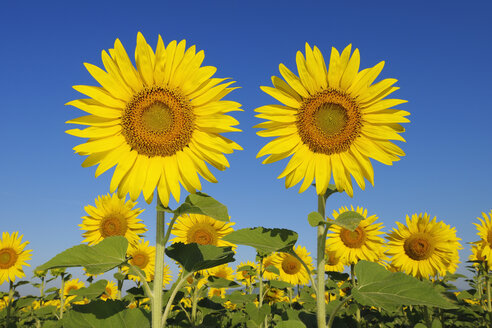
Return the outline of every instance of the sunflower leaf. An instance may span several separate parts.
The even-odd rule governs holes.
[[[314,227],[325,224],[325,221],[321,214],[317,212],[311,212],[308,216],[308,221],[311,226]]]
[[[89,246],[84,244],[75,246],[60,253],[44,264],[36,268],[36,270],[46,270],[55,268],[78,267],[84,267],[89,274],[100,274],[110,270],[126,262],[126,253],[128,246],[128,242],[126,238],[121,236],[114,236],[106,238],[98,244],[93,246]]]
[[[380,307],[389,311],[393,310],[402,305],[419,305],[432,306],[447,309],[453,309],[457,307],[453,304],[440,293],[428,282],[419,280],[403,273],[395,273],[388,271],[383,267],[376,263],[364,261],[359,261],[355,267],[355,271],[357,279],[357,286],[352,290],[352,294],[355,300],[362,305]]]
[[[296,232],[286,229],[271,229],[260,227],[250,228],[240,229],[232,232],[222,238],[224,240],[236,244],[254,247],[259,253],[266,255],[275,252],[286,252],[291,251],[297,240],[298,236]]]
[[[227,209],[227,207],[210,196],[200,192],[189,195],[183,203],[177,209],[173,211],[175,218],[185,214],[200,214],[209,216],[217,220],[222,221],[229,222],[229,215]]]
[[[216,266],[234,261],[234,252],[232,251],[232,247],[219,247],[212,245],[202,245],[195,243],[186,244],[179,242],[167,247],[165,251],[166,255],[180,263],[187,272],[194,272],[214,267]]]
[[[105,280],[100,280],[96,282],[85,288],[74,289],[69,291],[69,295],[76,295],[85,297],[91,300],[96,298],[98,297],[105,292],[106,284],[107,286],[107,281]]]
[[[341,213],[336,220],[328,222],[335,225],[337,225],[348,230],[353,231],[357,228],[361,220],[365,219],[364,218],[361,214],[355,211],[349,211]]]
[[[206,283],[208,287],[217,288],[232,288],[240,286],[240,285],[233,281],[219,277],[214,276],[210,276],[207,278],[208,282]]]

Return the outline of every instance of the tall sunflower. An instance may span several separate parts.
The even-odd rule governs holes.
[[[22,266],[31,266],[26,261],[30,260],[32,255],[32,250],[26,250],[24,249],[29,242],[25,241],[23,244],[22,241],[23,235],[18,236],[18,231],[11,234],[7,232],[3,232],[0,241],[0,285],[7,281],[15,281],[16,277],[21,278],[25,276]]]
[[[78,280],[80,279],[72,279],[64,283],[64,288],[63,292],[65,297],[66,297],[66,301],[65,305],[68,305],[72,300],[76,298],[76,296],[74,295],[69,295],[70,291],[79,289],[85,287],[85,286],[84,282],[80,281]]]
[[[235,88],[229,88],[233,81],[224,83],[225,78],[212,78],[216,71],[216,67],[208,66],[201,67],[204,57],[204,51],[196,52],[195,46],[186,49],[186,41],[171,41],[166,47],[159,35],[155,53],[142,34],[138,33],[135,54],[136,69],[132,63],[119,39],[115,41],[114,48],[102,52],[103,69],[86,63],[85,67],[101,86],[78,85],[73,88],[89,98],[75,100],[68,103],[90,114],[66,122],[88,126],[88,128],[67,130],[68,134],[83,138],[90,138],[87,142],[74,147],[74,151],[81,155],[89,155],[81,165],[85,167],[97,165],[96,177],[116,165],[110,185],[111,192],[117,191],[120,197],[129,193],[132,200],[136,200],[142,191],[147,202],[151,202],[156,187],[162,203],[167,207],[171,193],[179,203],[180,195],[180,182],[189,193],[202,189],[198,174],[208,181],[217,182],[205,163],[210,164],[221,171],[230,165],[224,155],[242,149],[238,144],[223,137],[220,133],[240,130],[233,127],[239,122],[225,113],[241,110],[238,102],[220,100]]]
[[[400,135],[405,129],[399,124],[409,122],[407,118],[408,112],[391,108],[407,101],[384,98],[400,88],[393,86],[397,79],[385,79],[373,84],[384,66],[384,62],[359,72],[360,58],[358,48],[351,54],[351,45],[347,46],[341,54],[333,47],[328,69],[321,53],[317,47],[312,48],[306,43],[305,56],[298,50],[296,60],[299,77],[281,63],[279,67],[280,73],[285,80],[275,76],[271,79],[274,87],[260,87],[263,91],[282,103],[282,105],[267,105],[256,109],[260,114],[255,117],[268,120],[255,126],[266,129],[257,133],[263,137],[278,137],[262,148],[256,157],[268,156],[262,163],[270,163],[292,156],[285,169],[278,178],[286,177],[285,184],[288,189],[304,179],[299,192],[305,191],[315,178],[317,194],[325,194],[332,176],[338,190],[353,196],[352,175],[361,189],[365,188],[365,178],[374,185],[374,173],[369,157],[389,165],[406,154],[389,140],[405,141]]]
[[[218,277],[229,280],[234,280],[234,269],[227,264],[223,264],[206,270],[206,276],[213,276]]]
[[[240,262],[236,269],[236,279],[241,283],[247,286],[249,286],[253,284],[257,281],[257,272],[258,268],[257,264],[248,260],[248,261],[244,262]],[[250,269],[248,270],[244,270],[242,269],[246,267],[250,267]]]
[[[481,224],[473,223],[477,228],[478,232],[477,234],[480,238],[481,254],[492,263],[492,209],[488,215],[484,212],[481,213],[483,218],[477,217]]]
[[[118,293],[118,289],[115,282],[113,281],[108,281],[106,286],[105,288],[105,292],[101,295],[101,299],[105,301],[109,300],[107,299],[114,300],[117,298]]]
[[[134,245],[130,245],[127,251],[127,254],[130,258],[129,263],[141,269],[145,274],[147,281],[151,281],[154,275],[155,267],[155,246],[149,246],[149,241],[144,241],[142,238],[138,243]],[[141,279],[137,276],[133,275],[129,275],[129,278],[136,281]]]
[[[263,258],[263,261],[262,266],[264,271],[263,276],[264,279],[269,280],[275,280],[279,278],[279,276],[273,272],[267,271],[266,270],[269,266],[273,266],[277,267],[279,258],[277,253],[273,253]]]
[[[427,278],[439,275],[445,275],[447,271],[453,273],[456,269],[459,262],[458,250],[462,248],[459,242],[461,239],[456,237],[456,230],[445,224],[441,221],[437,222],[435,217],[431,220],[427,213],[413,214],[411,218],[407,215],[406,218],[406,226],[396,221],[398,229],[394,229],[387,236],[388,241],[387,245],[388,249],[387,253],[391,258],[391,265],[399,271],[405,272],[419,278]]]
[[[222,240],[223,237],[233,231],[232,226],[236,223],[219,221],[208,216],[199,214],[186,214],[179,217],[172,228],[172,234],[176,236],[170,242],[197,243],[203,245],[228,246],[235,247],[235,245],[226,241]]]
[[[278,253],[278,259],[277,261],[280,274],[280,280],[287,282],[294,285],[306,285],[309,281],[309,274],[305,268],[299,260],[292,255],[287,253]],[[294,252],[300,257],[310,270],[313,270],[312,259],[309,252],[307,252],[306,248],[298,245],[294,248]]]
[[[345,264],[341,258],[341,257],[337,255],[336,251],[331,251],[326,248],[325,249],[325,271],[329,271],[342,272],[344,269]]]
[[[355,210],[365,218],[359,222],[359,226],[353,231],[334,225],[330,227],[331,233],[327,234],[326,249],[335,253],[338,258],[340,258],[343,263],[350,264],[358,262],[360,260],[364,260],[376,262],[380,260],[384,255],[384,239],[379,236],[384,233],[380,230],[383,228],[382,223],[374,223],[379,218],[375,215],[367,216],[367,209],[358,206]],[[335,219],[342,213],[349,211],[348,207],[341,207],[338,212],[333,210],[333,218]],[[355,211],[352,205],[350,210]]]
[[[79,225],[81,230],[86,231],[82,234],[84,238],[83,242],[87,242],[92,246],[102,241],[104,238],[112,236],[124,236],[130,244],[135,244],[147,230],[145,225],[141,220],[136,218],[144,211],[138,208],[134,209],[135,204],[131,201],[125,201],[125,198],[119,198],[116,194],[109,195],[98,196],[95,201],[96,207],[89,205],[84,208],[88,215],[83,217],[83,222]]]
[[[487,266],[488,270],[492,270],[492,261],[487,261],[487,260],[483,253],[484,246],[484,242],[476,242],[472,244],[471,249],[472,254],[469,255],[469,261],[473,261],[473,266],[475,267],[479,267],[480,263],[485,263],[486,267]]]

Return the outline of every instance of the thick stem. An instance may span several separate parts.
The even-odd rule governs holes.
[[[165,309],[164,313],[162,317],[162,327],[166,327],[166,322],[171,306],[178,291],[179,291],[186,281],[193,273],[188,273],[187,275],[179,277],[176,284],[173,289]],[[155,328],[157,327],[153,327],[151,328]]]
[[[60,320],[63,319],[63,312],[65,304],[64,286],[65,284],[65,276],[63,272],[61,275],[61,282],[60,299],[60,314],[59,318]]]
[[[355,288],[356,286],[355,273],[355,265],[353,262],[351,265],[351,272],[352,288]],[[357,304],[356,317],[357,328],[360,328],[361,326],[361,314],[359,306]]]
[[[13,283],[10,279],[9,282],[10,284],[9,289],[8,302],[7,306],[6,323],[6,327],[8,327],[10,322],[10,317],[12,304],[14,293],[14,288]]]
[[[154,296],[152,291],[149,286],[149,285],[146,280],[146,277],[143,276],[138,267],[131,265],[133,264],[128,263],[128,264],[132,269],[133,267],[133,272],[139,277],[140,281],[142,284],[142,288],[143,288],[146,295],[151,301],[152,304],[153,300]]]
[[[198,297],[201,290],[202,289],[195,286],[194,289],[193,293],[192,306],[192,310],[191,317],[192,325],[193,327],[197,325],[197,309]]]
[[[121,292],[123,285],[123,279],[118,278],[118,286],[117,299],[120,300],[121,298]],[[123,274],[121,266],[118,266],[118,273],[120,274],[119,276]]]
[[[487,270],[486,272],[485,270],[486,283],[487,303],[487,310],[489,319],[488,326],[491,327],[492,327],[492,313],[491,294],[491,287],[490,278]]]
[[[317,318],[318,328],[322,328],[326,327],[326,309],[324,293],[325,289],[325,255],[326,233],[326,229],[327,229],[325,225],[319,225],[317,229],[317,284],[316,291],[317,299],[316,297],[317,309]],[[318,195],[318,212],[324,220],[325,218],[325,212],[326,200],[325,195]]]
[[[260,308],[262,307],[264,295],[263,294],[263,257],[260,257],[259,264],[259,303],[258,308]],[[265,328],[267,328],[267,317],[265,317],[264,323],[263,323]],[[262,328],[262,325],[260,325],[260,328]]]
[[[158,209],[157,205],[156,214],[156,237],[155,270],[153,288],[152,313],[152,328],[160,328],[162,325],[162,301],[163,281],[164,259],[165,241],[164,237],[165,229],[165,215],[164,211]],[[157,194],[157,201],[158,205],[161,204],[159,197]]]

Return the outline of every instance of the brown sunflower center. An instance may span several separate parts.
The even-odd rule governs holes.
[[[0,269],[7,269],[13,266],[14,266],[17,261],[18,257],[17,253],[11,248],[2,248],[4,249],[0,249]]]
[[[325,252],[326,256],[325,255],[326,264],[331,265],[329,266],[334,266],[338,264],[339,263],[339,259],[335,254],[337,253],[333,252]]]
[[[301,269],[301,264],[296,258],[291,255],[289,255],[283,260],[281,265],[283,270],[285,273],[293,275],[298,273]]]
[[[203,245],[217,245],[218,237],[217,232],[214,227],[208,224],[198,224],[189,230],[187,236],[187,243],[195,243]]]
[[[298,113],[297,122],[297,127],[300,138],[313,152],[322,153],[329,155],[346,151],[359,134],[362,123],[360,111],[357,103],[346,94],[337,90],[330,89],[319,93],[304,101]]]
[[[212,294],[214,295],[212,296],[216,296],[220,297],[221,295],[221,290],[219,289],[214,289]]]
[[[195,127],[194,123],[195,119],[194,113],[189,101],[182,96],[175,90],[171,90],[154,86],[145,89],[135,95],[127,105],[121,119],[122,129],[122,133],[128,144],[140,154],[151,157],[158,156],[170,156],[181,150],[189,144]]]
[[[407,255],[412,259],[417,261],[424,260],[432,256],[434,250],[434,246],[430,237],[426,234],[415,234],[406,239],[404,243],[404,250]]]
[[[147,265],[149,261],[149,259],[147,255],[142,253],[138,253],[134,255],[133,256],[132,261],[131,261],[133,265],[137,266],[141,269],[144,269]]]
[[[104,238],[112,236],[124,236],[127,231],[127,222],[124,218],[120,218],[116,216],[110,216],[105,218],[104,218],[100,224],[100,232],[102,237]]]
[[[218,271],[214,273],[214,276],[226,279],[227,277],[227,272],[224,270],[218,270]]]
[[[365,231],[360,227],[358,227],[353,231],[351,231],[347,229],[343,228],[342,228],[340,233],[340,237],[342,241],[347,247],[352,248],[359,248],[365,243],[366,235]]]
[[[105,293],[109,298],[112,294],[112,292],[111,288],[107,287],[105,289]]]

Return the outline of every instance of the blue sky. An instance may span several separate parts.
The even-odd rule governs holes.
[[[63,122],[82,115],[81,111],[63,104],[81,96],[70,86],[80,84],[97,85],[83,66],[83,61],[101,66],[101,50],[111,48],[116,38],[120,38],[129,53],[133,53],[138,30],[142,32],[150,44],[154,46],[160,33],[165,41],[186,39],[187,43],[205,51],[205,65],[218,66],[217,77],[232,77],[240,88],[226,98],[242,103],[244,112],[234,114],[244,132],[225,134],[245,148],[228,157],[231,167],[223,172],[213,171],[220,183],[203,183],[203,190],[227,205],[236,228],[261,226],[293,229],[299,233],[299,243],[314,253],[316,232],[307,224],[306,215],[317,208],[314,188],[298,195],[298,186],[286,191],[283,180],[275,180],[287,162],[264,165],[254,157],[268,139],[257,137],[252,126],[262,121],[254,117],[253,108],[277,102],[259,90],[259,85],[271,85],[270,76],[277,75],[279,62],[295,71],[295,52],[304,49],[305,42],[318,46],[327,59],[332,46],[340,49],[351,43],[361,51],[361,68],[371,67],[383,59],[387,62],[380,78],[397,78],[400,89],[394,96],[410,101],[399,107],[412,113],[404,136],[408,143],[399,143],[407,155],[390,167],[373,161],[376,187],[369,186],[363,191],[356,187],[353,198],[340,194],[332,195],[327,204],[327,214],[343,205],[359,205],[367,208],[369,214],[377,214],[388,230],[408,214],[426,212],[456,227],[458,236],[465,242],[476,240],[474,223],[481,212],[491,210],[492,180],[492,138],[490,132],[492,100],[490,96],[492,68],[490,63],[492,25],[489,14],[492,9],[490,2],[478,0],[468,4],[444,1],[381,2],[275,1],[248,2],[232,1],[188,2],[149,1],[104,3],[100,1],[68,2],[29,2],[3,4],[0,14],[0,25],[2,32],[0,88],[2,126],[0,133],[2,156],[0,163],[0,231],[19,231],[34,249],[31,265],[35,267],[65,249],[82,241],[79,228],[85,205],[92,204],[97,196],[109,192],[110,171],[95,179],[94,168],[81,168],[83,157],[73,154],[72,148],[81,141],[63,132],[72,127]],[[141,197],[139,206],[146,209],[141,217],[149,227],[148,238],[154,239],[154,204],[148,206]],[[254,259],[253,249],[239,248],[238,260]],[[469,256],[468,244],[460,254],[462,262]]]

